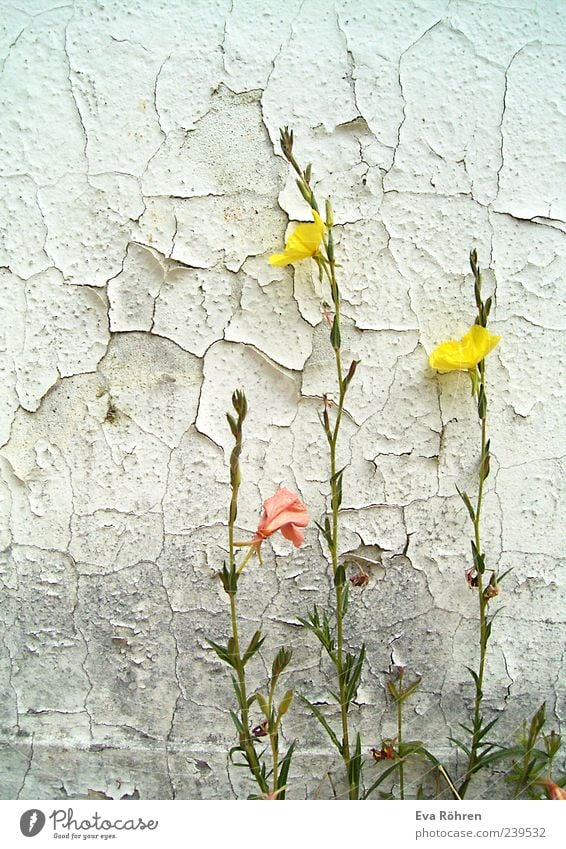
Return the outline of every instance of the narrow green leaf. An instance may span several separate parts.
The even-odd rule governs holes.
[[[289,689],[285,694],[280,704],[278,712],[276,721],[276,725],[278,726],[282,718],[288,711],[291,705],[293,698],[293,692]]]
[[[407,741],[400,744],[398,748],[399,755],[403,760],[414,754],[421,754],[423,747],[422,741]]]
[[[480,474],[480,480],[485,481],[489,475],[490,471],[490,452],[489,447],[491,442],[488,440],[485,447],[485,450],[481,458],[479,476]]]
[[[241,692],[239,683],[234,676],[231,676],[231,681],[236,697],[237,702],[240,709],[242,712],[244,709],[244,700],[242,692]]]
[[[355,798],[358,798],[362,762],[361,753],[361,742],[360,733],[358,732],[356,736],[356,742],[354,752],[350,759],[348,770],[350,784],[355,792]]]
[[[469,514],[473,523],[475,520],[475,511],[468,495],[465,491],[461,491],[456,485],[456,488],[460,497],[464,503],[467,509]]]
[[[284,800],[286,796],[286,788],[291,761],[295,747],[295,741],[293,741],[289,747],[281,763],[281,766],[279,774],[279,785],[283,788],[277,796],[277,800]]]
[[[474,541],[471,539],[471,545],[473,557],[474,565],[479,574],[484,574],[485,570],[485,566],[484,555],[478,551]]]
[[[338,318],[335,314],[330,334],[330,339],[331,345],[334,350],[340,350],[341,342],[340,327]]]
[[[235,666],[235,662],[232,653],[228,650],[230,649],[214,642],[214,641],[207,639],[206,641],[216,653],[218,657],[229,665],[234,668]]]
[[[480,419],[485,418],[487,410],[487,399],[484,387],[481,383],[479,387],[478,400],[478,414]]]
[[[281,646],[272,664],[272,681],[276,681],[290,662],[292,657],[292,650]]]
[[[230,711],[230,715],[239,734],[240,733],[244,733],[244,727],[241,722],[240,718],[238,716],[234,711]]]
[[[417,690],[421,683],[422,679],[418,678],[404,689],[401,694],[401,700],[404,702]]]
[[[269,710],[267,701],[263,695],[259,692],[256,693],[256,698],[263,714],[265,718],[269,720],[270,718],[269,714]]]
[[[265,641],[266,637],[261,638],[261,630],[257,630],[254,634],[246,651],[242,659],[242,663],[244,667],[249,660],[260,648]]]
[[[376,780],[369,788],[364,794],[364,799],[368,799],[372,792],[378,788],[388,776],[395,772],[398,768],[398,764],[396,763],[384,770]]]
[[[331,741],[342,756],[342,746],[335,733],[330,726],[318,708],[303,696],[298,696],[304,704],[308,706],[323,727],[327,733]]]
[[[463,743],[455,738],[452,737],[448,737],[449,741],[453,742],[456,746],[464,752],[468,758],[469,759],[471,755],[469,748]]]
[[[346,583],[343,590],[342,595],[342,618],[344,618],[346,614],[348,609],[349,595],[349,585],[350,584]]]
[[[226,416],[228,422],[232,433],[235,438],[239,437],[238,436],[238,427],[236,421],[233,416],[229,413],[227,413]]]
[[[392,681],[388,681],[387,684],[387,688],[389,692],[393,699],[397,702],[399,698],[399,693],[395,683]]]
[[[315,521],[316,526],[322,534],[322,535],[330,549],[332,546],[332,535],[330,530],[330,526],[324,528],[322,525]]]

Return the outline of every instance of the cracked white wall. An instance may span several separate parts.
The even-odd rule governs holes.
[[[213,575],[223,559],[228,492],[226,411],[232,389],[241,385],[249,397],[240,520],[242,534],[254,529],[261,503],[280,484],[297,489],[317,520],[327,503],[327,456],[318,418],[322,393],[334,391],[334,374],[318,284],[309,265],[274,270],[265,259],[281,245],[289,218],[306,218],[306,209],[278,152],[278,128],[287,123],[295,130],[298,159],[313,162],[317,193],[334,197],[344,308],[344,350],[362,361],[347,401],[342,447],[345,476],[342,546],[381,560],[368,587],[352,596],[350,633],[367,641],[369,660],[356,713],[369,747],[394,730],[383,687],[393,664],[404,663],[424,680],[408,711],[409,732],[442,755],[472,693],[463,665],[474,662],[476,599],[462,580],[468,556],[467,516],[454,485],[473,487],[479,438],[466,379],[458,374],[437,379],[427,367],[427,354],[438,341],[465,331],[474,312],[467,254],[476,245],[488,285],[497,286],[493,327],[504,339],[489,360],[493,473],[489,481],[485,530],[488,561],[510,568],[490,654],[486,702],[491,713],[508,707],[499,732],[510,741],[522,717],[546,700],[553,721],[561,718],[558,684],[562,658],[559,497],[563,449],[559,290],[566,272],[564,118],[566,16],[561,0],[336,0],[164,0],[1,1],[0,265],[2,325],[1,363],[2,625],[0,648],[1,794],[7,798],[77,798],[94,791],[115,797],[229,797],[234,789],[225,754],[232,741],[230,677],[204,642],[227,631],[226,601]],[[312,699],[322,698],[327,688],[316,646],[295,619],[329,594],[328,567],[314,525],[299,552],[277,537],[243,583],[242,606],[250,630],[262,618],[270,635],[265,649],[293,645],[292,686]],[[299,738],[291,796],[329,795],[325,772],[336,764],[314,722],[297,703],[289,717],[285,735]],[[505,794],[503,779],[484,792]]]

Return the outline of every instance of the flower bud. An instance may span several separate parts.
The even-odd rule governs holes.
[[[329,229],[334,225],[333,212],[330,199],[331,198],[327,198],[326,201],[325,211],[326,219],[326,224]]]

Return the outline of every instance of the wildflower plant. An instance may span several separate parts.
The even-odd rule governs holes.
[[[231,495],[228,526],[228,564],[224,564],[219,576],[230,605],[231,635],[226,645],[208,641],[218,657],[233,669],[232,682],[238,709],[230,712],[238,737],[238,743],[230,749],[229,758],[234,766],[247,768],[256,782],[258,793],[249,798],[285,800],[288,775],[295,744],[291,743],[283,756],[280,751],[280,729],[282,720],[292,704],[293,692],[287,689],[279,703],[275,702],[276,690],[280,677],[291,661],[292,650],[284,647],[279,650],[273,662],[266,693],[257,692],[249,694],[246,676],[246,666],[260,650],[265,640],[260,628],[255,632],[245,650],[241,648],[236,602],[240,579],[245,568],[255,554],[259,560],[261,543],[279,529],[297,547],[303,542],[303,535],[300,529],[308,524],[308,512],[298,497],[284,488],[264,503],[264,511],[256,533],[250,542],[237,543],[234,538],[238,506],[238,494],[241,482],[240,459],[243,441],[243,424],[247,414],[247,403],[243,391],[235,391],[232,397],[233,413],[227,413],[227,420],[235,441],[230,458],[230,477]],[[249,712],[255,703],[260,708],[261,720],[252,726]],[[238,560],[238,549],[247,547],[247,553]]]
[[[422,741],[406,741],[404,737],[403,710],[405,702],[416,692],[422,680],[418,678],[409,683],[405,683],[405,668],[400,666],[395,669],[395,679],[387,682],[388,693],[395,705],[396,710],[397,730],[396,738],[383,739],[380,748],[374,747],[371,751],[374,761],[388,765],[379,775],[363,795],[365,799],[369,798],[381,785],[388,778],[397,772],[399,783],[399,796],[401,800],[405,800],[405,763],[412,755],[423,755],[431,759],[436,766],[438,762],[425,750]]]
[[[553,777],[553,767],[555,759],[561,748],[562,743],[560,735],[553,730],[548,735],[543,732],[546,722],[546,705],[544,702],[534,714],[529,722],[525,721],[516,746],[504,750],[505,755],[512,758],[512,767],[508,774],[508,780],[514,787],[514,798],[540,799],[545,796],[550,799],[566,799],[566,773]]]
[[[359,362],[353,359],[347,371],[343,368],[340,318],[341,304],[334,247],[332,206],[328,198],[325,205],[325,221],[321,217],[318,203],[311,184],[312,172],[310,163],[303,170],[296,161],[293,150],[293,133],[286,127],[280,131],[282,153],[297,175],[297,187],[310,208],[314,221],[310,223],[299,224],[287,240],[283,253],[272,255],[269,261],[272,265],[281,266],[310,258],[316,263],[321,283],[324,277],[328,282],[334,317],[329,317],[330,331],[330,343],[334,353],[337,385],[337,398],[331,402],[329,396],[325,395],[321,419],[329,450],[330,472],[330,515],[325,517],[323,524],[316,523],[329,549],[336,603],[331,617],[316,607],[300,622],[316,636],[334,667],[337,681],[337,692],[331,694],[340,707],[340,729],[336,731],[317,706],[303,699],[320,723],[343,760],[350,799],[359,799],[362,762],[362,746],[359,732],[353,738],[350,722],[349,710],[356,697],[361,678],[365,655],[365,646],[352,653],[345,649],[344,628],[348,605],[348,587],[344,565],[339,562],[339,512],[342,500],[343,469],[338,469],[337,454],[341,424],[347,392]]]
[[[466,571],[467,584],[477,593],[479,612],[479,662],[477,670],[467,667],[474,681],[475,693],[473,716],[470,724],[461,726],[470,736],[469,743],[451,737],[455,745],[464,752],[467,760],[465,772],[458,789],[458,797],[464,799],[472,777],[481,769],[486,768],[502,755],[496,744],[487,741],[487,735],[498,719],[485,723],[482,711],[483,690],[488,643],[491,636],[494,615],[489,615],[490,604],[499,592],[499,583],[505,575],[498,576],[495,568],[488,568],[481,538],[481,523],[485,484],[490,472],[490,441],[487,435],[487,423],[488,403],[486,387],[486,357],[500,341],[500,337],[491,334],[487,329],[492,303],[492,295],[484,301],[482,295],[482,278],[476,251],[471,250],[470,263],[474,281],[474,294],[477,311],[475,323],[460,341],[448,341],[439,345],[430,355],[429,366],[443,373],[459,370],[466,371],[471,379],[472,396],[475,400],[480,426],[480,448],[477,495],[474,503],[466,491],[457,490],[467,509],[473,528],[471,543],[471,566]]]

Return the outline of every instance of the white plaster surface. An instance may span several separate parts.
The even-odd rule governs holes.
[[[395,663],[424,678],[407,711],[407,732],[455,765],[447,737],[465,717],[472,693],[464,666],[475,664],[477,600],[463,581],[469,562],[468,517],[454,487],[474,489],[479,435],[465,375],[434,376],[426,356],[440,340],[465,332],[475,309],[467,253],[476,246],[488,287],[494,288],[493,328],[503,339],[488,361],[493,470],[487,488],[484,533],[488,563],[513,570],[504,582],[488,664],[486,711],[501,715],[499,738],[511,743],[523,719],[545,699],[552,723],[562,720],[564,584],[560,573],[563,544],[564,381],[561,352],[566,264],[565,128],[566,10],[560,0],[234,0],[0,0],[0,578],[2,589],[0,644],[0,795],[4,798],[80,798],[96,792],[115,798],[227,798],[249,792],[244,777],[227,768],[226,752],[233,743],[230,676],[205,643],[228,632],[227,602],[214,575],[226,555],[229,431],[224,417],[234,388],[244,387],[249,400],[238,532],[250,536],[264,500],[281,484],[298,491],[317,521],[328,507],[327,448],[319,420],[323,393],[335,397],[334,368],[321,301],[329,299],[312,266],[272,269],[266,259],[282,245],[288,221],[310,218],[277,147],[280,125],[294,128],[299,161],[312,161],[317,193],[333,196],[343,309],[343,356],[361,360],[346,405],[339,461],[345,467],[341,551],[371,560],[369,586],[351,592],[348,639],[367,643],[368,661],[354,714],[368,748],[395,731],[384,684]],[[295,648],[288,683],[312,700],[327,699],[326,666],[296,618],[330,598],[329,566],[314,523],[300,551],[278,536],[265,545],[264,567],[253,564],[242,580],[241,606],[246,634],[265,622],[267,656],[284,643]],[[330,796],[326,772],[340,770],[317,724],[297,702],[284,727],[285,738],[299,741],[289,795],[298,799]],[[477,795],[505,796],[503,774],[476,788]],[[267,669],[258,662],[250,670],[254,686],[264,683]]]

